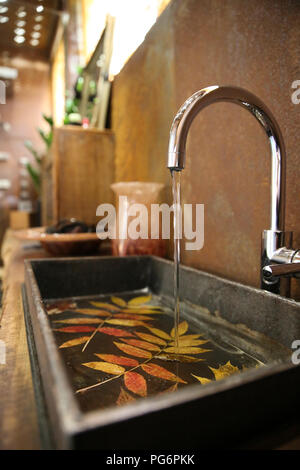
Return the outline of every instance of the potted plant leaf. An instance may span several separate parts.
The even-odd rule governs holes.
[[[42,114],[43,118],[47,123],[49,127],[49,131],[45,131],[39,127],[37,130],[44,143],[46,147],[46,151],[41,153],[36,150],[30,140],[24,142],[25,146],[30,152],[33,156],[35,161],[35,165],[29,162],[25,165],[30,176],[38,196],[38,207],[40,207],[40,203],[42,180],[42,163],[46,153],[48,153],[51,147],[53,139],[53,117]]]

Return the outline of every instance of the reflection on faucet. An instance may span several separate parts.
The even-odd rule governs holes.
[[[261,270],[261,287],[266,290],[288,296],[290,284],[289,279],[282,279],[282,276],[289,276],[300,272],[300,263],[298,268],[295,264],[300,262],[300,256],[297,250],[291,249],[292,233],[284,231],[285,191],[285,148],[283,138],[277,122],[272,114],[261,100],[251,93],[241,88],[233,87],[227,87],[211,86],[194,93],[180,108],[173,121],[170,134],[168,157],[168,166],[170,170],[180,171],[184,168],[186,141],[190,126],[196,115],[203,109],[213,103],[220,102],[229,102],[237,104],[248,110],[258,121],[265,131],[270,144],[272,165],[271,170],[271,193],[270,216],[270,229],[263,232],[262,241]],[[281,265],[280,270],[272,264]]]

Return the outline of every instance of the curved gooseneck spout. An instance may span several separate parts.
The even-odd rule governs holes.
[[[200,111],[211,104],[218,102],[228,102],[240,105],[250,112],[258,121],[265,131],[271,148],[271,196],[270,229],[264,231],[261,265],[262,269],[262,287],[277,293],[284,291],[280,288],[280,278],[271,276],[269,270],[263,270],[266,266],[272,268],[271,263],[291,263],[296,260],[295,256],[300,250],[290,250],[291,235],[284,232],[285,202],[285,162],[286,158],[284,141],[277,121],[263,102],[253,94],[241,88],[226,86],[210,86],[195,93],[185,101],[174,118],[170,133],[168,156],[168,168],[173,171],[180,171],[184,168],[186,143],[187,137],[191,123]],[[288,292],[288,288],[284,288],[285,296]],[[285,269],[283,265],[281,270],[284,274]],[[296,262],[300,262],[300,254]]]
[[[218,102],[229,102],[237,104],[248,110],[258,121],[264,129],[268,138],[271,149],[272,170],[271,183],[271,200],[270,223],[270,229],[274,231],[284,231],[285,201],[285,148],[283,138],[277,122],[272,114],[261,100],[251,93],[241,88],[225,86],[210,86],[195,93],[189,98],[185,102],[180,108],[173,121],[170,133],[168,156],[168,169],[180,171],[184,168],[186,142],[189,129],[193,120],[200,111],[211,104]]]

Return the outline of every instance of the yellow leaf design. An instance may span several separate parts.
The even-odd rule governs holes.
[[[82,309],[76,309],[75,312],[77,313],[89,315],[105,317],[110,315],[110,313],[106,311],[98,309],[94,309],[84,308]]]
[[[202,377],[197,376],[193,374],[191,374],[193,377],[197,379],[200,383],[204,385],[211,382],[211,379],[209,379]]]
[[[132,320],[145,321],[153,320],[153,318],[147,315],[141,315],[143,314],[136,315],[138,314],[122,313],[116,313],[112,316],[115,318],[132,319]]]
[[[210,352],[211,350],[199,348],[197,347],[184,347],[186,346],[180,347],[180,346],[177,348],[172,346],[165,349],[165,352],[168,352],[178,354],[199,354],[207,352]]]
[[[180,342],[183,342],[187,340],[187,341],[190,340],[195,340],[204,335],[200,334],[188,334],[190,335],[185,335],[178,338],[179,343]],[[173,340],[172,342],[174,342]]]
[[[128,305],[131,306],[139,306],[145,304],[151,300],[152,296],[150,295],[146,296],[142,296],[136,297],[130,300],[129,299]]]
[[[89,318],[70,318],[72,319],[57,320],[53,322],[56,323],[73,324],[77,325],[84,324],[97,324],[99,323],[99,319]]]
[[[153,315],[156,314],[160,314],[164,313],[163,311],[159,310],[153,310],[147,307],[148,308],[126,308],[121,311],[125,313],[140,314],[149,314]]]
[[[96,307],[97,307],[110,310],[111,311],[115,311],[119,312],[120,310],[120,308],[119,308],[114,305],[107,303],[94,301],[90,301],[90,304]]]
[[[68,341],[62,344],[59,348],[67,348],[82,344],[89,340],[89,336],[84,336],[86,337],[77,338]]]
[[[91,362],[82,364],[83,365],[90,368],[107,373],[114,375],[120,375],[125,372],[125,368],[117,365],[105,362]]]
[[[178,325],[178,335],[181,336],[185,334],[187,332],[188,328],[188,324],[185,320]],[[175,336],[175,328],[172,328],[171,333],[171,337],[174,338]]]
[[[157,313],[164,313],[164,309],[163,308],[159,306],[155,306],[147,304],[145,305],[136,306],[132,305],[127,308],[134,310],[138,310],[150,312]]]
[[[183,336],[182,340],[181,338],[179,338],[178,345],[180,347],[192,347],[202,345],[208,342],[208,340],[186,340]],[[170,344],[171,346],[175,346],[175,342],[173,340]]]
[[[127,302],[122,299],[118,297],[112,296],[111,299],[112,302],[120,307],[125,307],[127,306]]]
[[[57,308],[52,308],[54,309],[47,310],[48,315],[50,315],[62,313],[62,312],[61,310]]]
[[[212,371],[214,373],[215,377],[216,380],[220,380],[233,374],[240,372],[238,367],[232,365],[230,361],[229,360],[226,364],[222,365],[217,369],[215,369],[211,367],[209,367]]]
[[[147,325],[143,323],[145,322],[135,320],[125,319],[119,319],[111,318],[113,319],[109,319],[105,320],[105,323],[117,325],[128,326],[145,326]]]
[[[135,333],[136,335],[142,339],[149,342],[160,345],[165,346],[167,345],[166,341],[165,341],[162,339],[152,335],[146,333],[136,332]]]
[[[188,363],[204,361],[204,359],[200,358],[194,358],[193,356],[165,353],[164,352],[156,356],[160,359],[166,361],[175,361],[183,363]]]
[[[171,337],[165,332],[157,328],[150,327],[146,325],[145,325],[149,330],[152,333],[157,336],[163,339],[170,340],[171,340]]]

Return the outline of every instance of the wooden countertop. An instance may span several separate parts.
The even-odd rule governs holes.
[[[2,246],[2,258],[4,262],[3,275],[3,288],[2,311],[0,315],[0,339],[6,344],[6,364],[0,364],[0,394],[1,398],[0,411],[0,449],[40,449],[40,444],[37,417],[26,334],[21,295],[21,286],[24,280],[24,260],[31,258],[42,258],[49,257],[45,251],[30,242],[23,243],[14,237],[13,231],[8,230]]]

